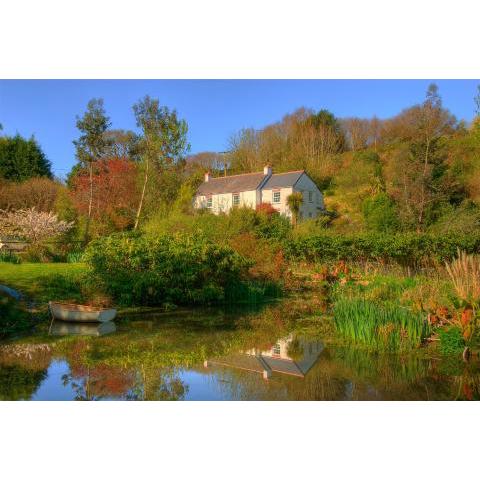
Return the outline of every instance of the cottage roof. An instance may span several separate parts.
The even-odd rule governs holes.
[[[205,195],[242,192],[255,190],[261,187],[265,189],[288,187],[292,187],[304,172],[304,170],[295,171],[271,175],[268,179],[265,185],[261,186],[267,177],[263,172],[259,172],[213,178],[210,178],[208,182],[203,182],[199,187],[197,191],[197,195]]]
[[[263,187],[263,189],[283,188],[295,186],[294,185],[303,174],[305,170],[300,170],[298,171],[293,171],[284,173],[274,174],[271,176]]]
[[[209,182],[203,182],[197,190],[197,194],[202,195],[230,193],[249,191],[257,189],[264,180],[266,178],[263,172],[257,172],[255,173],[243,174],[224,177],[210,178]]]

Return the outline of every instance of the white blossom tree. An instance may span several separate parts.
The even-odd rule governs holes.
[[[40,242],[49,238],[55,237],[68,231],[74,226],[73,222],[67,222],[58,219],[57,215],[51,212],[42,212],[38,211],[34,208],[25,209],[14,211],[0,211],[0,236],[13,237],[18,237],[34,243]]]

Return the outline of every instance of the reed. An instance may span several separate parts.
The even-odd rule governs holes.
[[[394,305],[382,305],[362,299],[339,299],[334,306],[334,322],[336,330],[345,338],[354,343],[360,343],[374,350],[385,351],[401,351],[419,347],[424,339],[430,335],[431,330],[426,318],[422,315]]]
[[[458,250],[458,257],[450,262],[446,262],[446,269],[450,277],[458,297],[465,302],[474,306],[478,306],[480,299],[480,255],[468,254],[463,251]]]

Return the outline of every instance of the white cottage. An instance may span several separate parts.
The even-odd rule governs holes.
[[[254,209],[263,203],[268,203],[283,215],[292,218],[292,214],[288,206],[287,197],[294,192],[300,192],[303,196],[303,201],[299,213],[299,218],[316,218],[324,209],[323,196],[316,184],[304,170],[292,171],[274,175],[270,166],[265,166],[264,171],[253,173],[212,178],[208,171],[205,175],[205,179],[198,189],[194,199],[194,207],[198,209],[205,208],[210,209],[214,214],[227,213],[232,207],[242,206]]]

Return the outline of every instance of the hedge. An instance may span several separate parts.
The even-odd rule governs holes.
[[[480,253],[480,233],[473,235],[463,235],[453,234],[440,236],[431,234],[404,233],[394,234],[365,233],[353,235],[326,234],[300,238],[289,241],[285,246],[286,255],[291,259],[311,261],[316,262],[338,260],[346,260],[363,261],[368,260],[393,261],[403,265],[415,266],[422,262],[442,262],[456,256],[458,249],[471,253]]]

